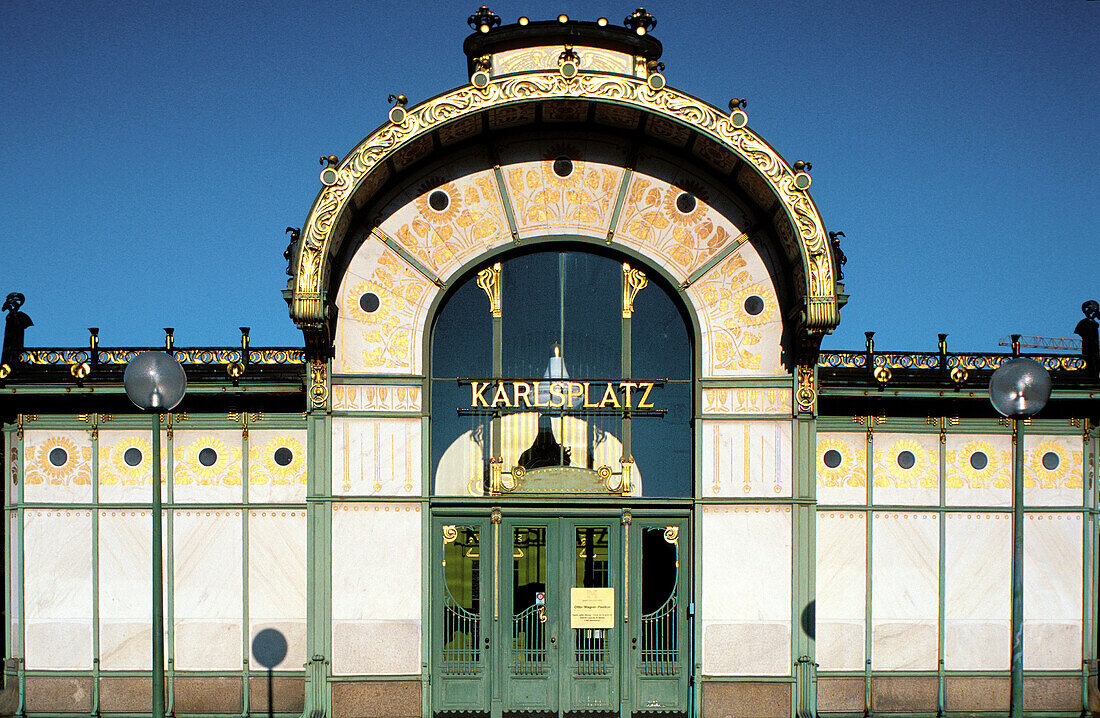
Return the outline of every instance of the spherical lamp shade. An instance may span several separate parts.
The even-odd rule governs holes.
[[[124,375],[124,384],[127,395],[134,404],[144,410],[169,411],[176,407],[183,398],[186,391],[186,376],[182,367],[172,356],[160,351],[147,351],[138,355],[128,363]]]
[[[1048,401],[1051,391],[1051,378],[1046,369],[1032,359],[1019,357],[1002,364],[992,375],[989,386],[990,400],[996,410],[1004,416],[1016,419],[1032,416],[1041,410]]]

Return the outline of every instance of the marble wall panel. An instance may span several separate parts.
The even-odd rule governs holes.
[[[152,503],[152,433],[150,425],[149,430],[100,430],[98,442],[98,496],[101,503]],[[166,431],[161,431],[161,468],[162,498],[167,499],[168,461],[169,447]]]
[[[789,506],[711,506],[703,508],[702,527],[702,592],[700,618],[703,626],[702,669],[705,675],[788,675],[791,670],[790,644],[791,638],[791,515]]]
[[[702,455],[706,495],[748,497],[778,497],[791,495],[791,424],[789,420],[760,420],[746,421],[704,420]]]
[[[259,503],[305,502],[308,463],[307,450],[307,432],[302,430],[250,429],[248,455],[248,497],[250,502]]]
[[[173,450],[173,480],[174,502],[179,503],[239,503],[242,499],[242,434],[239,429],[217,430],[186,430],[176,429],[174,433]]]
[[[816,658],[822,670],[863,670],[865,663],[866,516],[864,512],[848,511],[819,511],[817,516],[816,539]]]
[[[1084,501],[1083,481],[1084,453],[1083,438],[1079,435],[1045,435],[1033,434],[1025,430],[1024,439],[1025,456],[1024,461],[1025,480],[1024,503],[1028,506],[1082,506]]]
[[[947,670],[1009,670],[1011,626],[1011,513],[946,513],[945,538],[945,595],[944,600],[945,666]]]
[[[818,504],[867,505],[867,489],[866,438],[864,432],[818,432],[816,454],[816,492]]]
[[[946,439],[946,477],[945,496],[947,505],[978,506],[1011,506],[1012,497],[1012,460],[1011,437],[1006,435],[947,434]]]
[[[243,580],[242,575],[242,519],[240,510],[207,509],[203,510],[175,510],[174,515],[174,651],[176,668],[183,670],[233,670],[242,667]]]
[[[781,364],[782,313],[772,279],[765,264],[751,243],[745,243],[689,287],[687,293],[696,308],[701,324],[701,348],[704,376],[714,377],[735,376],[773,376],[790,374]]]
[[[376,237],[367,237],[354,256],[340,286],[333,367],[333,373],[416,374],[421,371],[423,334],[428,308],[440,288]],[[450,252],[449,245],[443,244],[438,250]]]
[[[1080,670],[1082,657],[1082,575],[1083,521],[1081,513],[1030,513],[1025,516],[1024,541],[1024,657],[1026,670]]]
[[[332,422],[332,490],[335,495],[364,495],[417,496],[421,495],[421,422],[419,418],[334,418]]]
[[[92,515],[90,510],[26,509],[24,516],[24,546],[25,656],[27,670],[91,669],[92,665],[92,559],[91,533]]]
[[[939,505],[939,456],[940,446],[938,434],[896,433],[877,432],[873,438],[873,477],[872,500],[877,505]]]
[[[872,667],[877,670],[932,670],[936,668],[938,657],[939,553],[939,516],[930,512],[874,512],[872,519]]]
[[[25,502],[90,502],[92,495],[91,487],[92,475],[92,445],[89,430],[72,430],[52,429],[48,430],[26,430],[24,435],[23,498]]]
[[[99,597],[100,667],[105,670],[148,670],[151,653],[152,602],[151,598],[152,562],[151,512],[147,510],[119,509],[107,509],[99,511]]]
[[[341,503],[333,506],[332,535],[332,669],[335,674],[364,674],[387,675],[419,674],[421,667],[421,600],[422,524],[419,504],[387,503]]]
[[[249,512],[248,529],[248,592],[249,646],[259,631],[269,628],[279,630],[287,640],[288,648],[286,657],[279,668],[297,670],[306,662],[306,543],[306,513],[304,509],[293,510],[281,509],[254,509]]]

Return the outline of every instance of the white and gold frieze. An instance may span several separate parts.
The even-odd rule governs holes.
[[[418,418],[334,418],[332,424],[332,492],[337,495],[364,495],[419,496],[421,492],[422,461],[421,423]]]
[[[703,425],[702,452],[704,490],[708,496],[761,497],[791,496],[791,421],[728,421],[706,420]]]
[[[269,502],[305,502],[308,464],[306,451],[307,437],[305,430],[251,429],[249,434],[248,465],[248,497],[250,502],[258,503]]]
[[[818,432],[817,437],[816,462],[815,471],[818,503],[826,505],[835,504],[865,505],[867,501],[867,489],[866,440],[863,432]]]
[[[422,407],[422,388],[418,385],[337,385],[332,386],[332,408],[336,411],[400,411],[419,412]]]
[[[242,498],[242,435],[240,430],[224,429],[220,430],[178,430],[174,431],[173,456],[173,498],[177,503],[200,502],[239,502]]]
[[[872,498],[875,504],[886,505],[939,505],[940,481],[939,457],[940,445],[939,434],[901,433],[880,432],[874,435],[873,446],[873,479]]]
[[[85,430],[59,430],[27,430],[24,436],[23,499],[28,502],[48,501],[53,502],[90,502],[92,497],[92,445],[90,432]]]
[[[777,387],[722,387],[702,390],[702,413],[707,414],[745,414],[749,415],[776,414],[791,415],[792,389]]]

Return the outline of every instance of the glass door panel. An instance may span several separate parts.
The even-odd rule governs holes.
[[[435,523],[433,532],[441,552],[435,580],[439,590],[435,595],[433,649],[438,665],[438,680],[434,682],[436,710],[480,709],[489,702],[489,668],[490,630],[488,617],[487,578],[483,566],[491,566],[492,554],[484,521],[475,520],[461,523]]]
[[[559,542],[555,535],[553,522],[546,523],[505,521],[503,530],[509,541],[510,557],[502,556],[505,571],[511,576],[510,587],[505,586],[505,603],[503,615],[509,618],[501,627],[507,647],[502,674],[505,678],[503,710],[507,713],[528,712],[536,713],[556,712],[559,698],[556,641],[557,623],[559,619],[548,599],[557,588],[552,577],[557,572],[556,546]]]
[[[567,668],[563,672],[562,697],[574,711],[618,710],[619,700],[619,624],[622,620],[621,568],[623,564],[620,551],[620,525],[618,520],[593,521],[563,520],[562,533],[566,538],[568,553],[562,566],[562,576],[572,580],[563,597],[563,610],[569,618],[569,636]]]
[[[637,546],[631,560],[632,571],[640,575],[635,595],[631,597],[633,611],[638,611],[638,620],[630,625],[631,637],[630,663],[633,676],[634,704],[639,709],[677,711],[686,711],[688,693],[686,656],[690,630],[687,617],[690,572],[685,564],[690,545],[682,549],[681,544],[687,537],[683,521],[663,521],[659,523],[647,519],[635,522],[632,546]]]

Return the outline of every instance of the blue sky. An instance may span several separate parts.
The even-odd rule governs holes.
[[[20,290],[35,325],[26,336],[31,346],[82,345],[89,326],[99,326],[103,345],[160,344],[165,326],[174,326],[179,346],[237,343],[239,326],[251,325],[254,345],[301,343],[283,302],[285,227],[301,225],[318,190],[319,155],[344,155],[386,118],[386,95],[402,91],[415,103],[467,81],[461,43],[469,31],[464,21],[480,2],[207,3],[53,2],[10,0],[0,5],[0,295]],[[1100,179],[1100,2],[741,2],[702,4],[651,1],[670,85],[724,107],[731,97],[747,97],[750,125],[788,159],[812,161],[813,194],[829,230],[845,232],[847,306],[825,348],[861,348],[864,331],[875,330],[879,349],[935,350],[937,332],[948,332],[950,349],[994,351],[1007,334],[1071,336],[1084,299],[1100,298]],[[503,19],[606,16],[618,24],[634,3],[491,3]]]

